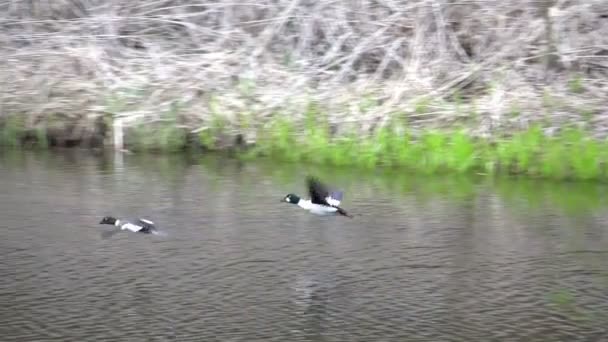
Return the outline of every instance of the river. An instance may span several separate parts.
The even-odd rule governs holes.
[[[263,161],[239,161],[223,157],[131,155],[95,155],[88,151],[70,150],[51,152],[0,152],[0,340],[5,341],[529,341],[599,341],[608,339],[608,198],[605,185],[586,183],[554,183],[531,180],[454,176],[413,176],[399,171],[338,169]],[[287,193],[306,194],[304,177],[310,173],[346,191],[342,206],[356,217],[319,217],[280,201]],[[156,222],[161,235],[126,233],[104,235],[111,227],[98,224],[106,214],[124,218],[146,217]]]

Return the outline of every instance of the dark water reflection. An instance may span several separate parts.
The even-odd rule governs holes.
[[[2,341],[600,341],[608,337],[608,241],[606,187],[592,184],[555,184],[530,181],[467,179],[460,177],[411,177],[400,173],[335,170],[271,163],[241,163],[219,158],[125,156],[123,161],[71,151],[60,154],[6,153],[0,154],[0,335]],[[277,201],[287,192],[303,192],[302,176],[312,171],[347,191],[344,206],[360,216],[350,219],[315,217]],[[154,219],[167,235],[153,236],[121,233],[102,240],[99,219],[108,214],[130,217],[144,215]]]

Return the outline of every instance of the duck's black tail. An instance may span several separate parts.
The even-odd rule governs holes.
[[[339,207],[336,206],[337,211],[340,215],[345,216],[351,218],[353,218],[353,216],[349,214],[343,209]]]

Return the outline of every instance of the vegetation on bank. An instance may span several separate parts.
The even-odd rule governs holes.
[[[286,161],[339,166],[355,166],[365,168],[385,167],[402,169],[411,172],[426,174],[457,173],[463,174],[472,173],[492,175],[501,174],[518,175],[563,180],[608,180],[608,140],[593,139],[584,128],[567,127],[552,135],[547,135],[540,124],[532,125],[528,129],[508,134],[496,135],[490,138],[475,137],[462,128],[430,128],[419,130],[410,129],[405,121],[396,116],[386,124],[364,136],[356,129],[349,131],[346,124],[337,133],[328,122],[326,117],[310,107],[303,122],[296,122],[279,115],[268,123],[253,127],[257,135],[256,144],[246,145],[243,141],[222,141],[235,136],[239,139],[240,135],[230,134],[227,123],[218,118],[209,129],[194,133],[178,127],[174,120],[168,120],[162,125],[140,125],[129,128],[125,139],[127,148],[136,152],[156,151],[165,152],[176,152],[191,148],[198,148],[207,151],[221,151],[237,149],[239,157],[246,158],[267,157]],[[23,144],[43,148],[51,147],[49,133],[42,128],[26,130],[23,122],[16,116],[3,121],[0,127],[0,144],[6,146],[18,146]],[[101,137],[108,143],[109,137]]]
[[[522,131],[492,139],[477,138],[469,135],[465,129],[429,129],[418,132],[409,132],[407,126],[396,123],[390,124],[365,137],[352,133],[332,138],[325,127],[313,125],[306,127],[301,135],[295,132],[302,132],[287,120],[280,120],[274,124],[268,133],[248,152],[246,156],[267,156],[286,160],[346,166],[352,165],[370,168],[380,166],[402,168],[408,171],[432,174],[445,173],[473,173],[522,175],[553,179],[603,180],[608,178],[606,166],[608,159],[608,141],[599,141],[590,137],[583,129],[573,127],[564,129],[552,136],[546,135],[539,124]]]

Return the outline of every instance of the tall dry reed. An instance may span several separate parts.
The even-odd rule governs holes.
[[[50,125],[70,121],[87,131],[100,116],[109,115],[125,118],[125,125],[169,121],[174,125],[199,133],[221,120],[229,132],[242,132],[248,140],[256,140],[256,127],[278,114],[297,120],[304,117],[309,103],[316,103],[335,127],[351,124],[366,132],[396,113],[405,118],[412,127],[463,122],[474,134],[488,135],[500,130],[527,126],[530,121],[543,121],[549,129],[569,123],[584,123],[600,136],[608,129],[608,3],[604,0],[554,0],[532,1],[510,0],[287,0],[231,1],[140,0],[124,1],[76,0],[5,0],[0,3],[0,115],[22,115],[27,126]]]

